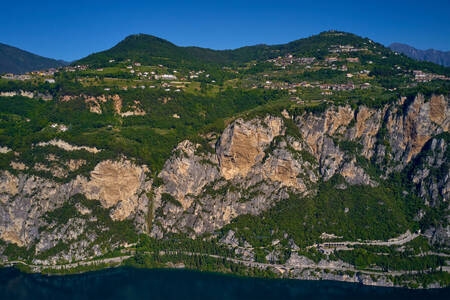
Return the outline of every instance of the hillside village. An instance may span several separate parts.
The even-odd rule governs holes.
[[[87,64],[74,64],[70,66],[30,72],[22,75],[8,74],[2,75],[1,80],[6,81],[19,81],[37,83],[57,84],[62,78],[61,74],[66,74],[86,87],[93,87],[101,88],[106,92],[113,93],[121,90],[126,91],[130,89],[159,89],[169,93],[189,92],[194,93],[216,92],[227,88],[268,89],[286,91],[292,96],[301,98],[303,92],[310,90],[317,99],[332,100],[334,93],[358,90],[387,90],[392,91],[402,87],[407,88],[413,87],[418,83],[424,83],[436,80],[449,81],[450,77],[421,70],[415,70],[405,69],[395,64],[389,72],[396,75],[397,86],[384,86],[376,81],[377,63],[368,57],[381,57],[381,60],[387,60],[387,56],[382,55],[375,44],[370,40],[361,47],[349,44],[336,44],[329,47],[319,57],[289,53],[262,61],[253,61],[237,66],[224,66],[220,68],[215,68],[209,71],[205,69],[191,69],[184,67],[178,69],[160,64],[148,65],[130,58],[120,60],[110,59],[100,67],[93,67]],[[2,92],[10,92],[6,88],[2,86]],[[398,57],[398,52],[391,54]]]

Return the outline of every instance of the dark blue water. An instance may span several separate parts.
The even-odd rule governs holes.
[[[203,299],[284,299],[357,299],[361,300],[376,299],[388,300],[417,299],[450,299],[450,289],[430,290],[412,290],[393,288],[368,287],[356,284],[322,281],[276,280],[245,278],[183,270],[147,270],[124,268],[119,268],[77,275],[63,276],[47,276],[35,274],[25,274],[13,269],[0,269],[0,300],[16,299],[26,299],[40,300],[45,299],[151,299],[175,299],[180,300]]]

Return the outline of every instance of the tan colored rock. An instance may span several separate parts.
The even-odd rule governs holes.
[[[5,231],[1,232],[0,238],[5,241],[16,244],[17,246],[22,247],[24,246],[24,244],[20,237],[20,232],[17,230],[20,230],[20,226],[19,228],[11,228],[7,231]]]
[[[325,132],[330,135],[333,135],[336,130],[341,126],[346,126],[352,121],[354,117],[354,113],[350,106],[349,107],[348,105],[343,107],[341,106],[337,108],[337,112],[336,110],[328,110],[326,111],[325,122]]]
[[[356,119],[356,129],[355,138],[357,138],[361,137],[361,136],[365,130],[366,126],[365,121],[374,113],[366,107],[365,106],[361,106],[358,112]]]
[[[220,139],[217,151],[220,164],[221,175],[228,180],[238,176],[245,177],[251,168],[264,157],[264,150],[271,142],[275,137],[281,134],[283,122],[281,118],[267,117],[262,121],[256,120],[245,122],[240,118],[226,128]]]
[[[166,182],[166,187],[164,191],[175,197],[175,199],[181,203],[184,210],[191,206],[193,199],[192,197],[186,197],[186,195],[191,195],[195,196],[201,193],[204,186],[218,177],[217,167],[213,165],[218,163],[215,155],[210,157],[200,157],[195,155],[195,152],[198,146],[187,140],[185,140],[178,145],[174,153],[179,153],[179,155],[174,154],[166,163],[159,176]],[[205,165],[203,159],[208,160],[211,162]]]
[[[450,122],[450,116],[448,112],[447,104],[445,98],[440,96],[434,96],[429,102],[425,102],[425,98],[422,94],[418,94],[413,101],[407,108],[405,115],[400,115],[393,113],[390,114],[386,125],[390,135],[390,143],[396,153],[406,152],[406,156],[405,163],[407,163],[420,152],[427,141],[434,135],[444,131],[448,131],[448,125]],[[399,160],[398,156],[396,159]]]
[[[34,169],[37,171],[42,171],[51,173],[54,177],[63,178],[67,176],[67,172],[62,168],[59,166],[53,166],[49,167],[41,163],[36,163],[33,168]]]
[[[86,164],[86,160],[82,159],[70,159],[67,164],[68,167],[70,171],[76,171],[78,169],[82,166]]]
[[[121,112],[120,114],[122,117],[135,116],[141,116],[146,115],[146,112],[141,108],[141,104],[139,101],[135,100],[134,99],[134,104],[130,106],[130,110],[129,110],[125,112]]]
[[[138,192],[145,177],[146,168],[135,165],[128,161],[111,161],[107,160],[99,163],[91,173],[91,179],[84,187],[84,193],[87,198],[93,200],[99,200],[103,207],[108,208],[116,206],[111,215],[112,220],[122,220],[128,217],[136,208],[138,204]]]
[[[116,113],[120,114],[122,106],[122,100],[119,95],[116,94],[112,96],[110,95],[101,95],[96,97],[83,94],[78,95],[65,95],[60,98],[60,101],[66,102],[78,99],[85,102],[89,107],[90,112],[98,114],[102,114],[102,109],[101,104],[111,100],[113,101],[114,109]]]
[[[306,190],[306,186],[302,181],[297,178],[300,172],[300,168],[296,164],[295,160],[291,157],[287,158],[276,157],[270,156],[272,157],[268,158],[262,167],[261,170],[265,178],[275,182],[280,182],[283,186],[292,187],[302,192]]]
[[[95,147],[81,146],[75,146],[68,143],[62,140],[53,139],[48,142],[39,142],[39,143],[35,145],[38,146],[42,147],[50,145],[55,146],[67,151],[71,151],[84,150],[93,153],[97,153],[101,151]]]
[[[18,178],[7,171],[5,171],[1,174],[0,179],[0,194],[4,194],[3,193],[7,194],[11,196],[15,196],[18,192],[19,180]]]
[[[25,170],[29,168],[24,164],[25,163],[20,162],[11,161],[10,164],[11,167],[16,170]]]
[[[0,152],[1,154],[5,154],[11,151],[11,149],[5,146],[5,147],[0,146]]]
[[[315,115],[311,113],[297,118],[297,122],[299,122],[300,131],[315,158],[319,158],[322,150],[324,140],[324,136],[328,135],[331,136],[342,126],[347,126],[353,120],[354,112],[349,105],[342,107],[333,107],[327,110],[324,115]]]
[[[447,109],[448,104],[445,99],[443,95],[433,95],[430,100],[430,120],[439,125],[443,124],[444,120],[448,117],[447,114]],[[448,131],[448,127],[447,126],[444,130],[444,131]]]
[[[119,95],[116,94],[112,96],[112,98],[114,105],[114,109],[117,114],[121,114],[122,104],[122,100]]]

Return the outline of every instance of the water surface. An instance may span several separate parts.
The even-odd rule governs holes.
[[[376,299],[388,300],[439,299],[450,299],[450,289],[424,290],[413,290],[394,288],[370,287],[357,284],[327,281],[274,280],[268,279],[243,278],[225,275],[184,270],[172,270],[156,269],[150,270],[126,268],[111,269],[77,275],[59,276],[49,276],[37,274],[25,274],[13,269],[0,269],[0,299],[31,299],[35,300],[52,299],[168,299],[186,300],[197,299],[284,299],[357,299],[361,300]]]

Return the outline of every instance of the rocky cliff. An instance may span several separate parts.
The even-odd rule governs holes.
[[[164,183],[155,189],[154,199],[155,221],[150,234],[161,239],[166,233],[184,232],[193,237],[206,232],[213,232],[228,223],[237,216],[245,214],[257,214],[288,197],[289,192],[306,195],[315,193],[318,180],[326,181],[336,175],[341,175],[349,185],[366,185],[375,187],[392,172],[402,172],[406,167],[414,169],[410,175],[424,201],[433,206],[437,200],[448,204],[448,186],[449,182],[447,141],[438,136],[448,132],[450,117],[448,98],[434,95],[427,99],[422,94],[410,99],[403,98],[396,102],[377,109],[361,106],[356,109],[349,106],[331,107],[320,113],[303,113],[294,115],[285,110],[280,117],[267,116],[250,120],[238,119],[230,123],[219,137],[210,137],[207,141],[212,147],[210,152],[201,151],[203,146],[186,141],[181,143],[167,162],[159,176]],[[422,158],[420,167],[415,160],[429,142],[432,150],[426,161]],[[428,177],[428,168],[439,168],[443,171],[436,177]],[[378,167],[379,173],[370,175],[366,165],[371,162]],[[295,123],[296,130],[287,132],[286,122]],[[165,201],[168,197],[175,201]]]
[[[68,260],[85,258],[91,255],[98,255],[111,248],[104,241],[100,242],[96,239],[101,236],[101,232],[110,230],[104,223],[98,222],[98,218],[89,207],[88,202],[98,201],[99,207],[108,212],[106,217],[112,221],[132,220],[138,231],[144,229],[145,225],[148,201],[145,192],[150,189],[151,181],[146,181],[146,174],[148,170],[146,166],[138,166],[127,160],[122,159],[118,161],[105,160],[96,165],[88,177],[80,176],[65,183],[56,182],[52,180],[20,172],[12,174],[8,171],[1,172],[0,179],[1,200],[0,205],[0,236],[3,241],[33,250],[36,256],[60,244],[68,245],[67,253],[58,253]],[[94,246],[94,253],[90,251],[89,246]],[[75,202],[73,196],[79,196]],[[84,202],[79,200],[85,198]]]
[[[41,260],[47,262],[59,259],[74,260],[102,254],[119,245],[130,241],[113,226],[131,226],[133,231],[147,233],[158,239],[175,234],[185,234],[193,239],[207,233],[214,234],[240,215],[257,215],[294,194],[303,197],[316,194],[319,183],[340,175],[346,182],[335,187],[341,190],[354,185],[376,187],[392,173],[403,172],[414,185],[414,192],[430,207],[442,206],[446,212],[445,218],[430,228],[427,234],[433,241],[449,245],[448,202],[450,189],[448,159],[448,131],[450,123],[449,97],[438,95],[428,97],[419,95],[410,99],[403,98],[379,108],[340,106],[330,106],[324,112],[292,111],[288,108],[284,112],[231,120],[222,132],[201,136],[198,142],[186,140],[178,144],[153,183],[148,167],[132,162],[131,158],[99,161],[88,173],[70,179],[70,175],[87,162],[73,159],[62,162],[64,171],[60,177],[68,180],[58,180],[41,176],[36,171],[50,172],[56,168],[30,165],[20,161],[12,161],[11,169],[0,172],[0,236],[3,241],[0,245],[0,253],[5,252],[9,243],[34,251],[36,256],[47,253]],[[87,151],[92,148],[79,146],[68,148],[64,141],[52,141],[36,145],[41,147],[56,146],[68,152]],[[45,158],[52,163],[59,158],[49,156]],[[97,155],[102,150],[96,149],[91,155]],[[368,166],[377,166],[375,172]]]

